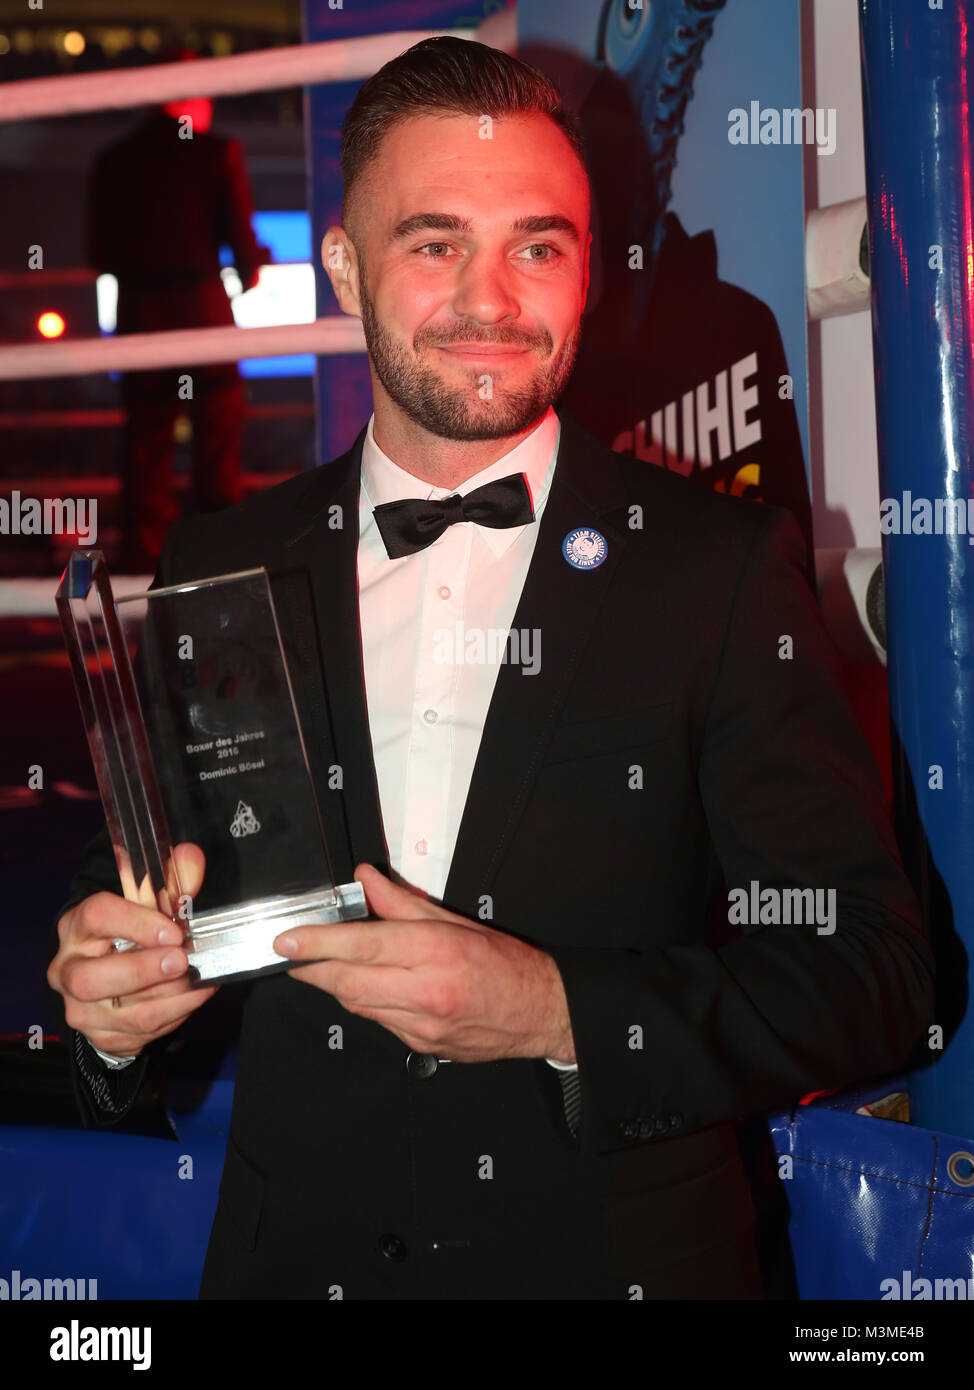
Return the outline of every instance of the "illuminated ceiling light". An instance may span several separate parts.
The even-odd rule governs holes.
[[[103,273],[96,278],[96,299],[99,328],[103,334],[115,333],[117,324],[117,313],[118,281],[114,275]]]
[[[113,58],[121,52],[134,46],[135,37],[131,28],[106,28],[102,30],[101,43],[106,55]]]
[[[36,327],[41,336],[47,339],[59,338],[64,332],[66,325],[63,316],[55,311],[46,311],[38,317]]]
[[[149,28],[145,28],[139,31],[138,38],[138,42],[141,47],[148,52],[155,52],[161,47],[161,36],[158,30]]]
[[[66,53],[73,57],[77,57],[85,52],[86,42],[83,34],[75,29],[64,34],[62,40],[63,47]]]
[[[12,36],[13,46],[19,54],[28,54],[32,52],[34,48],[34,37],[30,29],[15,29]]]
[[[11,47],[10,41],[6,34],[0,34],[0,55],[5,55],[10,51]]]
[[[213,55],[217,57],[227,56],[233,52],[233,39],[231,34],[224,32],[213,32],[210,37],[210,48]]]

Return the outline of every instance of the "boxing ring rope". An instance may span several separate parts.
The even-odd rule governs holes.
[[[0,85],[0,121],[14,121],[156,104],[191,97],[215,97],[329,82],[364,80],[415,43],[431,37],[450,36],[465,39],[477,39],[481,29],[408,31],[268,49],[224,57],[144,66],[125,71],[109,71],[20,80]]]
[[[361,321],[343,314],[323,317],[309,323],[247,328],[231,326],[153,332],[0,347],[0,380],[21,380],[182,367],[303,353],[322,355],[364,352],[366,347]]]

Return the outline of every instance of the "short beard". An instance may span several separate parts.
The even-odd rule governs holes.
[[[555,358],[551,359],[552,339],[546,329],[530,338],[510,327],[487,334],[458,325],[451,339],[430,329],[418,333],[413,345],[418,352],[425,344],[445,345],[451,342],[512,343],[541,350],[546,360],[525,387],[516,390],[505,388],[487,400],[480,396],[482,369],[477,367],[469,388],[448,387],[432,368],[418,365],[380,323],[367,287],[363,261],[360,257],[360,296],[363,327],[371,363],[386,393],[410,419],[433,435],[453,441],[474,442],[514,436],[539,419],[562,393],[572,369],[578,349],[581,326],[577,325]]]

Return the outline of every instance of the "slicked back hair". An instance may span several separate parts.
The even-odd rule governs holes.
[[[558,89],[545,74],[511,55],[472,40],[447,36],[423,40],[380,68],[359,90],[342,126],[341,167],[343,182],[343,220],[346,224],[354,189],[389,130],[410,117],[433,114],[499,117],[539,113],[552,119],[565,136],[585,169],[586,165],[583,141],[574,117],[563,104]]]

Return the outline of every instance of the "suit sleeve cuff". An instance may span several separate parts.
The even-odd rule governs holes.
[[[87,1035],[83,1035],[91,1048],[97,1055],[108,1066],[114,1070],[122,1070],[138,1059],[135,1057],[120,1057],[103,1051],[94,1045],[91,1040]]]

